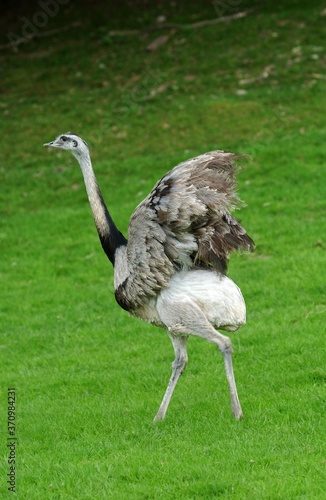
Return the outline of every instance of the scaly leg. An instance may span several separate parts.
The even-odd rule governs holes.
[[[159,409],[155,417],[154,418],[154,422],[159,421],[164,419],[171,398],[178,381],[186,366],[188,359],[186,347],[188,336],[177,336],[170,332],[169,333],[172,342],[175,354],[175,359],[172,365],[172,374],[167,387],[166,391]]]
[[[159,314],[161,318],[170,329],[185,334],[198,336],[205,339],[210,342],[215,344],[223,355],[227,380],[229,386],[232,412],[234,416],[237,420],[241,419],[243,415],[237,392],[232,362],[232,347],[231,340],[226,336],[221,334],[211,325],[202,311],[192,300],[185,299],[181,302],[174,302],[174,304],[169,303],[168,309],[162,300],[158,305]],[[176,380],[173,386],[174,371],[167,390],[166,396],[168,393],[170,384],[175,388]]]
[[[229,387],[231,400],[231,406],[232,412],[235,418],[239,420],[243,418],[243,414],[238,396],[234,374],[232,360],[232,347],[231,342],[229,338],[220,334],[220,333],[215,330],[215,332],[229,341],[229,343],[225,341],[225,346],[222,350],[217,342],[216,342],[223,355],[227,379]]]

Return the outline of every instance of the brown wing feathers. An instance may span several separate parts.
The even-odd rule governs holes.
[[[254,248],[253,242],[239,222],[228,212],[238,207],[241,203],[236,193],[235,176],[236,170],[234,165],[237,155],[217,151],[206,154],[179,165],[163,178],[152,192],[151,203],[152,208],[155,207],[158,220],[161,224],[169,226],[177,238],[179,233],[185,231],[194,235],[198,245],[198,249],[193,258],[195,265],[211,265],[218,268],[221,272],[226,272],[228,255],[234,250],[248,251]]]
[[[240,224],[229,212],[241,204],[236,194],[234,162],[237,156],[219,151],[214,151],[189,160],[176,166],[157,183],[147,197],[135,210],[130,220],[128,233],[127,256],[129,275],[116,291],[122,306],[130,310],[147,302],[151,297],[155,297],[159,290],[168,285],[171,276],[181,268],[204,267],[212,266],[226,273],[228,255],[233,250],[251,250],[254,244]]]

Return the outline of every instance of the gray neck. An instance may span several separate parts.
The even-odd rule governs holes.
[[[104,250],[110,260],[114,265],[116,249],[122,245],[126,245],[127,241],[116,227],[108,211],[102,196],[93,170],[89,153],[81,155],[75,155],[80,165],[83,175],[86,189],[90,205],[93,215],[95,223],[101,243]]]
[[[100,237],[104,237],[106,235],[110,232],[109,222],[106,215],[107,210],[99,189],[95,175],[93,170],[91,161],[89,153],[81,157],[77,157],[83,174],[86,189],[90,205],[93,215],[96,227],[98,231]]]

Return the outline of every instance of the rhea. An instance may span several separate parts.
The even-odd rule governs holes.
[[[174,348],[175,358],[172,364],[172,373],[164,396],[154,421],[164,419],[175,387],[186,366],[188,359],[186,345],[190,335],[198,336],[216,345],[223,355],[227,380],[230,392],[232,413],[239,420],[243,415],[237,392],[232,362],[232,345],[229,337],[221,334],[219,330],[233,332],[246,322],[246,306],[240,289],[227,275],[227,264],[230,253],[235,250],[248,251],[254,249],[254,243],[240,224],[229,212],[241,205],[236,190],[236,167],[238,156],[230,152],[212,151],[180,163],[157,182],[150,193],[136,208],[131,216],[128,229],[128,239],[118,230],[109,213],[100,191],[92,166],[89,148],[86,142],[78,136],[69,132],[44,145],[69,151],[75,156],[81,168],[90,205],[102,247],[114,267],[114,287],[115,297],[119,305],[128,312],[144,320],[166,329]]]

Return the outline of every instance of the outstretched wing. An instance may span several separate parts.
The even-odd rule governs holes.
[[[239,222],[229,212],[241,204],[236,194],[235,175],[235,162],[237,155],[220,151],[213,151],[179,164],[161,179],[146,198],[135,210],[130,220],[128,236],[127,253],[130,274],[129,285],[133,282],[134,292],[138,289],[141,296],[155,296],[158,290],[167,284],[172,274],[184,267],[191,268],[197,266],[203,267],[214,266],[222,272],[226,272],[228,255],[233,250],[253,250],[253,242]]]

